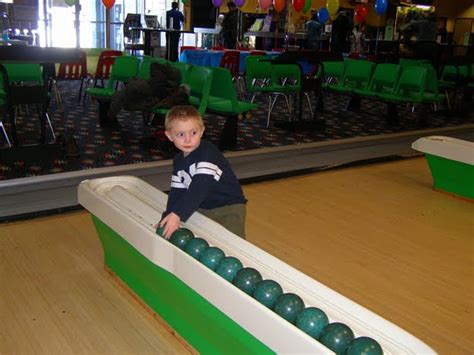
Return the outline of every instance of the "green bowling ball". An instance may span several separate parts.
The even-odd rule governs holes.
[[[264,280],[257,284],[255,289],[252,294],[254,298],[267,307],[272,309],[277,299],[281,296],[283,292],[282,288],[279,283],[273,280]]]
[[[324,327],[328,325],[329,321],[327,315],[323,311],[318,308],[313,307],[309,307],[302,310],[299,314],[296,320],[296,326],[303,331],[312,337],[318,339]]]
[[[255,269],[250,267],[246,267],[238,271],[233,281],[234,285],[247,294],[252,295],[253,292],[258,283],[262,281],[262,277],[260,273]]]
[[[194,238],[185,246],[184,251],[191,256],[196,259],[199,260],[200,257],[203,251],[210,247],[209,246],[209,245],[206,240],[205,240],[201,238]]]
[[[156,230],[156,234],[161,237],[163,237],[164,226],[159,227],[161,226],[159,226]]]
[[[383,355],[383,350],[379,343],[373,339],[369,337],[358,337],[353,340],[350,344],[346,351],[346,355]]]
[[[354,338],[354,334],[352,330],[346,325],[342,323],[329,323],[323,330],[320,336],[319,341],[324,345],[337,354],[344,354],[349,345]]]
[[[209,247],[203,251],[199,259],[199,261],[212,270],[215,270],[217,266],[220,262],[225,256],[225,253],[220,249],[216,247]]]
[[[185,246],[193,239],[194,239],[194,234],[189,229],[183,228],[179,228],[172,234],[169,240],[173,244],[179,248],[183,250],[184,250]]]
[[[285,293],[280,296],[275,303],[273,309],[277,314],[291,323],[295,323],[298,315],[305,307],[303,300],[297,295],[292,293]]]
[[[222,259],[216,269],[216,273],[223,277],[225,279],[230,282],[232,282],[235,276],[239,270],[243,268],[243,264],[237,258],[230,256],[229,256]]]

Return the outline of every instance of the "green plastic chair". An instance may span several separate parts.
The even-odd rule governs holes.
[[[292,114],[290,97],[301,92],[301,74],[300,67],[296,64],[271,64],[271,80],[270,84],[266,89],[269,93],[269,108],[267,116],[267,128],[269,125],[271,114],[278,98],[283,96],[285,99],[289,115],[289,119],[291,122],[291,112]],[[273,95],[273,101],[271,98]]]
[[[48,126],[52,134],[53,139],[57,139],[47,110],[50,94],[48,91],[47,82],[44,81],[42,68],[40,64],[20,63],[22,64],[13,63],[3,65],[8,77],[8,84],[4,83],[4,85],[10,85],[10,95],[6,101],[9,108],[11,119],[14,123],[16,120],[16,110],[13,106],[28,105],[36,105],[43,108],[40,114]],[[17,138],[16,131],[13,124],[12,129],[13,144],[17,144]],[[42,132],[41,136],[43,141],[45,134],[43,125],[41,128]],[[6,96],[2,99],[5,100]]]
[[[322,66],[324,70],[322,75],[321,74],[322,69],[320,67],[316,76],[322,76],[322,86],[324,88],[329,88],[332,86],[338,85],[342,79],[344,75],[345,67],[345,61],[332,61],[330,62],[322,62]]]
[[[252,95],[251,102],[255,100],[256,95],[263,93],[268,95],[272,90],[268,87],[272,79],[272,65],[266,56],[253,55],[246,58],[246,64],[245,68],[244,80],[245,88],[248,93]]]
[[[454,96],[458,88],[464,84],[469,82],[469,73],[470,69],[468,65],[447,65],[442,68],[440,79],[438,83],[439,89],[443,91],[445,95],[449,109],[451,109],[451,102],[449,94],[450,91],[454,92]],[[456,97],[455,96],[453,100],[454,102]]]
[[[219,67],[212,67],[213,74],[212,75],[212,84],[209,97],[207,110],[225,116],[237,116],[246,113],[251,110],[256,109],[257,105],[253,103],[238,100],[236,90],[232,78],[232,74],[228,69]]]
[[[356,60],[348,59],[345,65],[345,69],[342,78],[337,85],[330,85],[329,89],[336,92],[346,94],[351,94],[353,90],[358,89],[367,89],[370,83],[370,81],[376,65],[374,62],[370,61],[360,60]]]
[[[423,102],[424,98],[424,94],[426,87],[426,80],[427,72],[426,68],[419,66],[411,66],[403,68],[403,69],[395,89],[393,93],[381,93],[377,94],[377,97],[385,101],[395,103],[409,103],[414,104]]]
[[[257,105],[253,103],[239,100],[231,72],[229,69],[221,67],[212,67],[213,74],[211,90],[208,102],[207,110],[227,118],[222,129],[218,145],[219,149],[224,150],[234,149],[237,145],[238,125],[239,118],[244,116],[249,117],[249,111],[257,108]]]
[[[41,64],[15,64],[4,64],[4,68],[5,68],[8,74],[8,79],[10,83],[28,83],[41,85],[44,83],[43,78]]]
[[[427,71],[426,76],[426,83],[423,102],[433,104],[435,111],[437,108],[437,103],[440,102],[443,96],[439,92],[439,87],[438,83],[437,72],[431,64],[423,65]]]
[[[184,81],[190,88],[190,103],[197,108],[201,115],[204,115],[207,107],[210,91],[212,84],[212,77],[213,73],[210,68],[201,67],[197,66],[193,66],[190,71],[188,77]]]
[[[127,83],[130,79],[138,75],[139,60],[137,57],[127,56],[120,56],[115,58],[115,62],[112,66],[111,73],[110,77],[105,88],[101,88],[95,87],[86,89],[86,93],[93,97],[98,98],[108,98],[112,96],[117,89],[120,82]]]
[[[378,94],[387,93],[393,93],[396,85],[398,81],[401,70],[400,66],[396,64],[386,63],[377,64],[368,87],[366,88],[357,88],[353,89],[353,93],[365,97],[374,97]]]
[[[209,68],[197,66],[192,66],[188,74],[183,83],[187,85],[190,89],[190,96],[189,98],[190,104],[196,107],[201,115],[202,116],[205,114],[208,103],[212,82],[213,71]],[[165,115],[170,110],[166,108],[157,108],[153,110],[152,109],[152,113],[159,115]]]
[[[150,78],[150,67],[153,58],[150,56],[145,56],[147,55],[143,56],[141,61],[139,65],[139,69],[137,75],[138,78],[146,80]]]
[[[182,82],[183,83],[185,83],[187,81],[192,65],[187,63],[181,62],[169,62],[169,64],[179,70],[181,74]]]

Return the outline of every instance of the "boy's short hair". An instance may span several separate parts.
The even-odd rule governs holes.
[[[192,119],[197,120],[200,126],[204,128],[204,123],[201,116],[199,112],[195,107],[188,105],[181,105],[179,106],[175,106],[168,111],[165,118],[165,130],[169,131],[173,123],[178,120],[185,121]]]

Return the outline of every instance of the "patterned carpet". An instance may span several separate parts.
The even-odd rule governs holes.
[[[155,161],[169,158],[173,153],[172,148],[158,132],[162,129],[158,119],[149,126],[145,125],[140,112],[122,112],[118,118],[120,127],[110,128],[101,128],[98,123],[96,103],[89,100],[77,105],[78,82],[61,82],[59,88],[63,103],[63,110],[58,108],[57,102],[53,99],[50,105],[49,112],[56,134],[66,138],[74,137],[78,147],[79,155],[70,157],[65,151],[61,155],[38,159],[20,159],[10,162],[0,161],[0,180],[119,165]],[[471,101],[470,114],[465,108],[460,114],[453,114],[441,106],[437,112],[429,112],[431,108],[420,106],[413,114],[408,107],[399,106],[399,122],[387,122],[386,117],[386,104],[363,99],[360,110],[354,112],[346,111],[345,107],[349,99],[343,96],[323,93],[324,111],[317,114],[319,118],[326,120],[326,129],[322,131],[309,131],[293,132],[278,127],[288,121],[288,112],[283,99],[279,100],[272,114],[269,128],[266,127],[267,101],[258,101],[259,109],[253,112],[250,118],[239,121],[237,146],[235,150],[244,150],[340,139],[410,131],[422,128],[434,128],[474,123]],[[17,121],[18,135],[21,144],[33,144],[37,142],[39,129],[38,120],[33,114],[33,108],[23,109]],[[206,138],[217,144],[226,119],[212,114],[206,114],[204,118],[206,126]],[[310,120],[309,109],[305,101],[303,120]],[[0,141],[0,147],[7,148],[3,136]],[[7,119],[5,125],[8,133],[10,127]],[[428,112],[427,118],[423,120],[421,115]],[[51,141],[51,135],[48,130],[48,136]],[[164,141],[156,144],[160,139]]]

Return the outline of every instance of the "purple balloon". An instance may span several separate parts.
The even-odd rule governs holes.
[[[234,1],[236,5],[236,6],[240,8],[241,7],[245,4],[245,0],[234,0]]]
[[[222,2],[222,0],[212,0],[212,2],[214,6],[215,7],[217,8],[221,6]]]

